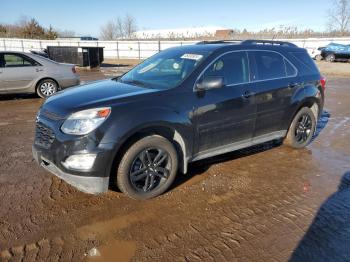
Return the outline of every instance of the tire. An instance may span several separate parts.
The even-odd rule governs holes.
[[[54,80],[48,79],[43,79],[45,80],[41,80],[38,84],[36,90],[37,95],[42,98],[46,98],[54,94],[58,91],[58,85]]]
[[[303,107],[295,116],[291,124],[286,137],[283,143],[296,149],[300,149],[306,147],[311,141],[316,128],[316,119],[314,114],[311,109],[307,107]]]
[[[325,60],[328,62],[335,62],[335,55],[334,54],[330,54],[326,56]]]
[[[120,190],[129,197],[134,199],[141,200],[149,199],[159,196],[167,190],[173,182],[176,176],[178,167],[178,156],[173,144],[170,141],[163,137],[158,135],[151,135],[143,138],[137,141],[127,149],[119,164],[116,177],[116,183]]]
[[[321,61],[322,60],[322,56],[319,54],[315,56],[315,60],[317,61]]]

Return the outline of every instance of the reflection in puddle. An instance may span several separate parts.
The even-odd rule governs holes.
[[[316,137],[320,136],[319,135],[326,126],[328,124],[330,116],[331,116],[329,112],[325,111],[323,111],[320,119],[318,120],[315,133],[313,139],[313,141]]]
[[[100,246],[102,247],[92,249],[89,253],[87,257],[87,261],[104,261],[102,262],[116,261],[121,262],[125,261],[130,261],[134,255],[134,254],[136,250],[136,243],[131,241],[114,241],[114,242],[108,245]]]

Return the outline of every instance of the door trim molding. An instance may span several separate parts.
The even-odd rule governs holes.
[[[250,139],[248,139],[241,141],[218,147],[211,149],[206,150],[195,154],[189,162],[192,162],[211,157],[223,154],[241,149],[259,144],[267,142],[273,140],[285,137],[287,133],[287,130],[279,130],[281,131],[277,131],[266,134]]]

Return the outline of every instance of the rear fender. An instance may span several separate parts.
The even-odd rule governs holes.
[[[290,109],[285,112],[284,120],[287,120],[283,124],[283,129],[288,130],[291,123],[298,111],[303,107],[308,107],[312,110],[315,115],[315,118],[318,119],[323,108],[322,97],[321,91],[318,89],[314,83],[310,84],[306,84],[303,88],[298,89],[291,99],[291,104]]]

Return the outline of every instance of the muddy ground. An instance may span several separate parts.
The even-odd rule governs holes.
[[[34,132],[34,118],[42,100],[33,96],[0,96],[0,261],[106,261],[286,261],[290,258],[295,261],[329,261],[349,258],[350,226],[350,190],[346,178],[338,189],[342,176],[350,169],[350,105],[350,77],[329,75],[326,94],[326,106],[315,139],[306,149],[294,150],[282,145],[266,144],[193,164],[188,175],[180,175],[169,192],[157,198],[143,202],[128,199],[118,192],[113,191],[97,196],[82,193],[40,168],[34,161],[31,154]],[[128,67],[103,67],[102,71],[80,72],[83,81],[89,81],[122,72]]]

